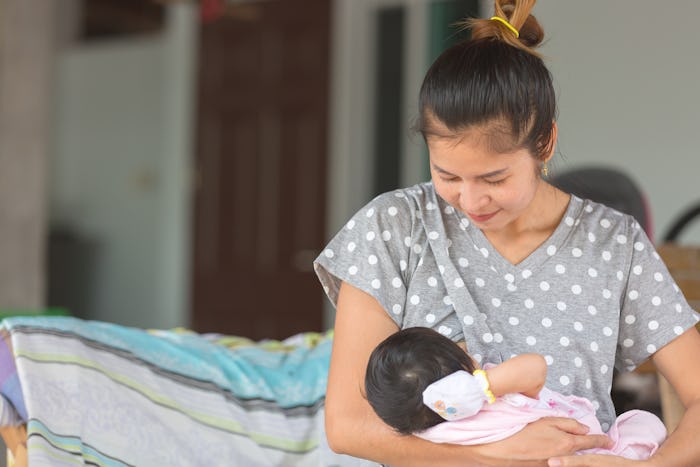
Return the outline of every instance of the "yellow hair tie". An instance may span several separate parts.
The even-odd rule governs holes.
[[[498,16],[494,16],[489,19],[492,20],[497,21],[505,25],[508,29],[512,31],[516,37],[517,38],[519,38],[519,31],[512,25],[506,20]]]
[[[490,389],[490,385],[486,375],[485,371],[479,369],[474,371],[473,375],[479,382],[486,397],[489,404],[494,403],[496,399],[493,393]]]

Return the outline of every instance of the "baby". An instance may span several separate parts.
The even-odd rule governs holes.
[[[401,434],[413,434],[433,442],[471,445],[489,443],[509,437],[537,419],[545,417],[571,417],[588,426],[590,435],[603,433],[590,400],[575,396],[567,396],[544,387],[548,367],[543,357],[536,354],[521,354],[498,365],[485,365],[482,370],[457,343],[429,328],[416,327],[402,330],[390,336],[377,346],[370,356],[365,377],[366,398],[379,417]],[[608,449],[592,449],[580,453],[612,454],[636,460],[646,459],[653,454],[666,437],[666,430],[660,419],[651,413],[639,410],[631,410],[620,415],[607,433],[612,443]]]

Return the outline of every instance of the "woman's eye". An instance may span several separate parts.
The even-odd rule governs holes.
[[[494,180],[485,180],[487,184],[492,185],[499,185],[505,182],[506,180],[506,178],[502,178],[504,179]]]

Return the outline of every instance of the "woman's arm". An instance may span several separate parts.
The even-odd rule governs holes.
[[[695,328],[691,328],[667,345],[658,350],[653,356],[653,360],[658,370],[672,385],[686,409],[685,413],[679,425],[659,449],[652,458],[654,465],[663,466],[696,466],[700,465],[700,408],[700,367],[697,363],[700,353],[700,335]]]
[[[337,452],[393,465],[439,465],[438,460],[443,459],[444,465],[450,465],[449,459],[453,460],[454,465],[470,465],[458,446],[433,444],[415,437],[398,435],[376,415],[362,395],[366,367],[371,351],[385,338],[399,329],[373,297],[350,285],[343,283],[340,290],[335,321],[334,337],[325,407],[326,432],[330,447]]]
[[[547,365],[544,357],[538,354],[521,354],[510,359],[486,371],[490,386],[491,391],[497,396],[512,393],[521,393],[532,398],[537,398],[540,391],[545,384],[547,373]]]
[[[385,338],[399,329],[373,297],[344,282],[339,295],[325,409],[326,431],[330,447],[336,452],[397,466],[495,466],[509,465],[515,467],[544,466],[548,457],[606,445],[607,437],[595,435],[583,436],[588,428],[573,420],[554,418],[541,420],[533,423],[517,434],[503,441],[481,446],[464,446],[431,443],[413,436],[403,436],[396,433],[375,415],[362,393],[367,362],[371,351]]]
[[[648,461],[632,461],[615,456],[584,455],[550,459],[548,466],[554,467],[617,466],[647,465],[658,467],[694,467],[700,465],[700,443],[697,442],[700,437],[700,367],[695,363],[700,355],[700,335],[695,328],[691,328],[673,341],[660,349],[653,355],[653,360],[660,373],[664,375],[674,388],[685,407],[686,411],[679,425]]]

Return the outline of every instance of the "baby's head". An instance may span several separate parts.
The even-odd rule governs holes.
[[[409,434],[421,431],[446,421],[424,404],[422,393],[432,383],[459,370],[464,370],[472,373],[475,369],[473,362],[464,350],[448,338],[429,328],[415,327],[401,330],[389,336],[375,348],[370,357],[365,375],[365,389],[366,397],[373,409],[382,420],[401,434]]]

